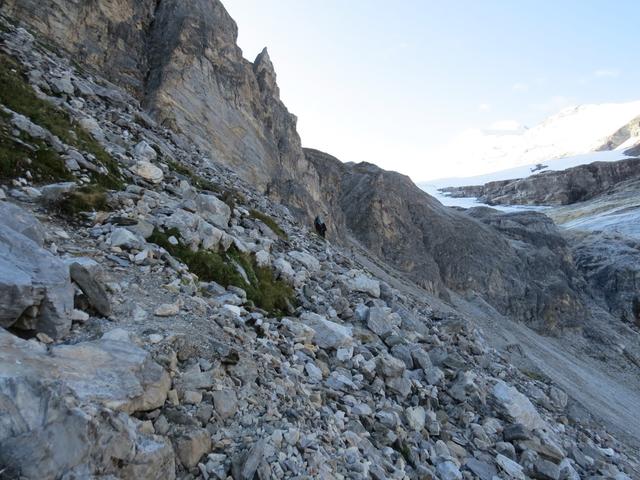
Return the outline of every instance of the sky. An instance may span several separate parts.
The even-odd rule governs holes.
[[[635,61],[635,49],[640,42],[637,20],[640,16],[640,3],[636,0],[601,1],[585,0],[466,0],[462,1],[400,0],[394,2],[377,0],[222,0],[239,27],[238,43],[250,61],[266,46],[274,64],[283,101],[298,118],[298,129],[304,146],[320,149],[345,161],[365,161],[410,175],[414,181],[465,175],[449,160],[458,140],[467,132],[483,129],[509,130],[521,126],[532,126],[567,106],[589,103],[624,102],[640,99],[640,64]]]

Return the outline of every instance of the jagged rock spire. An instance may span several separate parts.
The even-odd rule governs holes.
[[[276,98],[279,98],[279,88],[276,81],[276,74],[266,46],[262,50],[257,56],[253,64],[253,70],[258,82],[261,92],[265,93],[269,93]]]

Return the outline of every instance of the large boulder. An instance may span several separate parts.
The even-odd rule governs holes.
[[[370,278],[363,274],[353,271],[347,283],[348,287],[351,291],[365,293],[373,297],[378,298],[380,295],[380,284],[377,280]]]
[[[42,247],[43,232],[36,219],[22,209],[8,208],[3,205],[6,214],[0,215],[0,326],[7,328],[12,327],[43,332],[54,338],[58,338],[67,333],[71,325],[71,313],[73,309],[73,291],[67,266],[60,260]]]
[[[127,414],[139,409],[148,410],[162,405],[170,384],[168,374],[150,359],[148,354],[121,335],[112,335],[116,340],[105,338],[92,342],[55,347],[49,353],[44,346],[35,342],[22,340],[0,329],[0,462],[9,478],[57,479],[66,473],[72,478],[93,478],[94,474],[111,474],[123,479],[152,478],[175,478],[174,456],[170,443],[162,437],[137,433],[134,421]]]
[[[48,353],[28,348],[28,343],[10,335],[6,331],[0,330],[0,378],[16,377],[37,378],[43,381],[56,380],[63,381],[76,398],[84,402],[96,403],[114,410],[119,410],[128,413],[155,409],[163,405],[171,383],[170,377],[163,368],[153,361],[150,354],[130,341],[126,332],[119,330],[109,332],[98,340],[70,345],[53,346]]]
[[[41,247],[44,245],[45,233],[43,227],[37,219],[30,213],[16,205],[8,202],[0,202],[0,222],[10,228],[34,241]]]
[[[86,296],[89,303],[97,312],[104,316],[110,316],[112,309],[110,299],[102,283],[98,281],[99,270],[98,265],[94,260],[87,258],[72,258],[65,261],[69,266],[71,278],[81,289]]]
[[[221,228],[227,227],[231,214],[230,207],[225,203],[212,195],[200,194],[196,196],[195,200],[199,213],[205,220],[214,225]]]
[[[516,424],[520,424],[530,429],[544,429],[548,427],[530,400],[515,388],[500,380],[498,380],[492,389],[490,398],[493,404],[500,414],[509,421]]]
[[[351,327],[339,324],[328,320],[322,316],[311,312],[306,312],[301,315],[300,320],[305,324],[313,329],[315,333],[312,341],[322,348],[330,348],[347,347],[353,344],[352,330]]]
[[[162,182],[164,175],[161,169],[156,166],[150,162],[141,160],[136,163],[132,170],[136,174],[145,180],[155,184]]]

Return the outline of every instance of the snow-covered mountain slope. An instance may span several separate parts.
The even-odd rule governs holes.
[[[492,130],[473,129],[462,133],[442,155],[442,159],[457,166],[462,176],[467,177],[487,174],[517,167],[549,162],[551,160],[584,154],[600,150],[618,149],[623,150],[633,146],[640,142],[637,128],[628,127],[640,114],[640,101],[623,103],[592,104],[566,108],[531,128],[510,126]]]

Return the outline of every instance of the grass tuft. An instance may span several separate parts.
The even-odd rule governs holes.
[[[275,233],[281,238],[285,240],[288,239],[286,232],[282,229],[272,217],[254,209],[250,210],[250,216],[253,218],[261,221],[265,224]]]
[[[99,185],[88,185],[82,187],[63,196],[54,206],[60,213],[65,215],[74,216],[82,212],[107,211],[113,210],[108,203],[108,198],[105,189]]]

